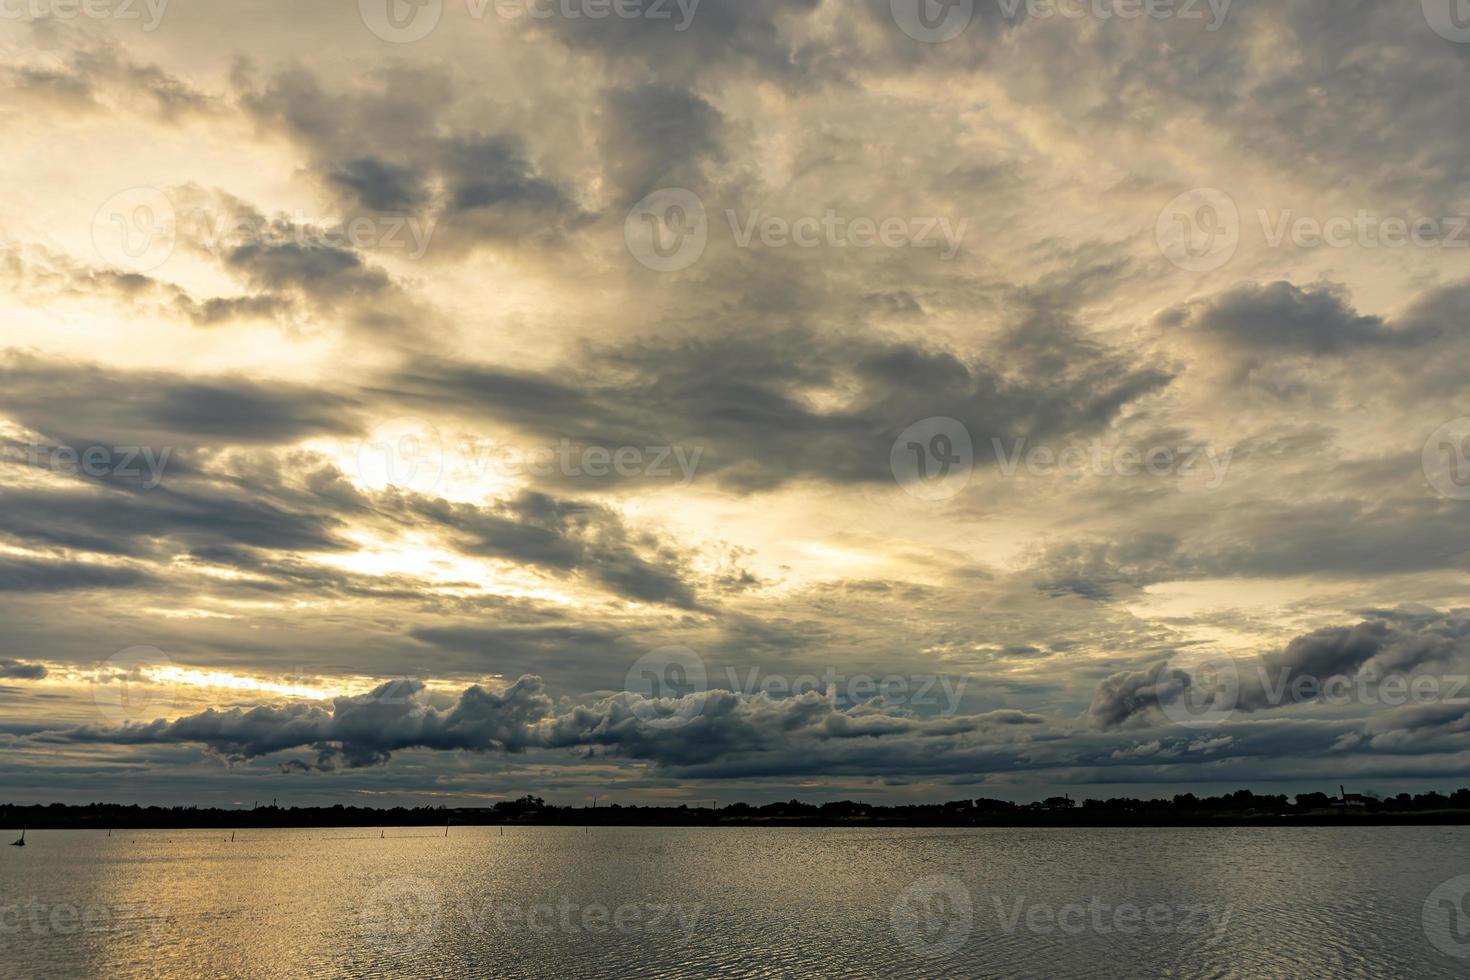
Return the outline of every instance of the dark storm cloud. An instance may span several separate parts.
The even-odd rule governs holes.
[[[586,577],[615,594],[642,602],[664,603],[692,610],[697,604],[693,591],[683,578],[679,555],[666,545],[627,526],[619,514],[601,505],[555,498],[545,494],[528,491],[494,505],[481,507],[422,497],[405,498],[404,512],[452,533],[447,538],[449,545],[467,554],[493,558]]]
[[[77,562],[54,561],[5,556],[0,558],[0,593],[46,593],[127,589],[138,589],[152,584],[155,580],[151,574],[134,567],[123,567]],[[27,676],[23,675],[6,675],[0,672],[0,676]]]
[[[1418,346],[1432,341],[1441,333],[1438,325],[1422,325],[1403,330],[1393,329],[1380,317],[1357,314],[1345,289],[1337,284],[1321,283],[1303,288],[1281,280],[1270,284],[1243,284],[1224,293],[1177,307],[1161,315],[1160,326],[1196,331],[1244,349],[1290,352],[1295,351],[1318,355],[1343,354],[1360,348]]]
[[[724,123],[721,114],[697,94],[660,85],[646,85],[638,88],[613,91],[605,100],[600,146],[611,178],[620,191],[625,207],[661,187],[696,188],[706,184],[698,169],[704,161],[720,157],[720,138]]]
[[[198,743],[234,762],[309,745],[319,747],[318,766],[329,767],[339,762],[351,767],[384,763],[395,751],[417,747],[447,750],[523,752],[536,738],[533,727],[551,711],[551,703],[536,678],[523,678],[502,694],[493,694],[477,686],[468,689],[456,700],[428,696],[421,682],[391,681],[365,696],[335,698],[331,710],[303,703],[221,711],[212,709],[193,716],[115,729],[81,728],[66,734],[69,739],[123,744]]]
[[[1119,588],[1135,589],[1159,582],[1191,577],[1191,570],[1178,559],[1179,542],[1174,536],[1156,531],[1105,543],[1070,542],[1050,547],[1034,566],[1036,588],[1053,595],[1074,595],[1085,599],[1110,600]]]
[[[1119,672],[1105,678],[1097,684],[1089,710],[1089,717],[1101,728],[1115,728],[1148,714],[1159,707],[1160,676],[1168,661],[1158,661],[1141,669]]]
[[[533,175],[518,140],[505,136],[482,136],[471,138],[463,137],[445,142],[441,167],[448,184],[448,204],[452,213],[494,208],[508,205],[525,206],[535,210],[564,208],[569,204],[558,189],[551,184]]]
[[[455,698],[429,693],[419,681],[391,681],[366,696],[336,698],[330,708],[298,703],[249,709],[211,710],[183,718],[112,728],[82,727],[53,734],[52,739],[132,745],[192,743],[231,761],[244,761],[310,745],[318,751],[314,764],[297,763],[293,768],[359,767],[386,763],[396,751],[418,748],[441,751],[522,752],[532,748],[602,751],[667,767],[687,766],[737,755],[771,755],[767,765],[783,766],[786,753],[828,745],[870,746],[888,739],[899,740],[908,754],[922,754],[925,742],[971,737],[981,732],[1032,729],[1045,723],[1041,717],[1010,710],[974,716],[923,720],[870,703],[842,711],[816,693],[784,699],[717,691],[670,701],[649,701],[624,693],[588,705],[559,710],[537,677],[526,676],[497,695],[474,685]]]
[[[11,351],[0,360],[0,411],[28,428],[54,439],[156,447],[210,444],[276,444],[293,442],[314,435],[345,435],[357,430],[356,403],[345,397],[287,383],[251,381],[242,377],[173,374],[160,371],[129,371],[76,362],[50,360]]]
[[[388,289],[391,281],[382,270],[369,267],[360,255],[351,249],[323,242],[266,241],[243,244],[228,250],[223,259],[227,266],[243,274],[257,288],[275,291],[296,288],[317,299],[330,300],[351,296],[371,297]]]
[[[34,735],[36,745],[59,741],[139,746],[193,744],[236,764],[305,747],[316,751],[312,760],[286,759],[278,765],[293,772],[383,765],[404,750],[518,753],[537,749],[571,751],[575,756],[621,758],[649,764],[663,775],[693,780],[907,773],[911,776],[1043,772],[1077,780],[1161,782],[1181,778],[1205,762],[1217,774],[1236,763],[1304,759],[1336,752],[1342,758],[1367,751],[1353,743],[1362,730],[1352,721],[1242,722],[1226,733],[1161,734],[1142,742],[1124,735],[1071,730],[1043,717],[1011,709],[923,720],[875,702],[841,709],[815,693],[782,699],[717,691],[657,702],[622,693],[587,705],[557,706],[534,677],[523,677],[499,695],[474,686],[456,697],[432,693],[415,681],[393,681],[364,696],[336,698],[330,708],[301,703],[207,711],[182,718],[114,728],[84,727]]]
[[[1168,386],[1169,373],[1082,339],[1069,323],[1049,318],[1024,322],[1004,345],[1002,358],[992,363],[917,344],[848,338],[831,339],[796,331],[770,336],[732,336],[595,351],[576,377],[523,374],[424,360],[390,380],[389,390],[407,403],[478,412],[550,440],[605,446],[679,446],[702,450],[698,471],[741,491],[763,490],[801,478],[842,483],[892,481],[888,455],[895,440],[912,423],[934,416],[954,417],[964,423],[982,450],[991,438],[1033,440],[1099,430],[1126,405]],[[840,388],[850,392],[840,408],[813,408],[806,393]],[[619,379],[615,384],[600,380],[609,374]]]
[[[1418,452],[1377,459],[1324,459],[1320,451],[1339,452],[1334,445],[1314,452],[1298,451],[1289,442],[1284,446],[1244,445],[1236,448],[1219,499],[1229,501],[1228,509],[1206,496],[1198,509],[1190,507],[1153,522],[1165,529],[1135,530],[1119,500],[1115,527],[1105,540],[1074,540],[1051,545],[1031,561],[1027,572],[1036,588],[1055,596],[1074,595],[1098,601],[1120,601],[1137,589],[1163,582],[1224,578],[1273,578],[1301,576],[1341,579],[1462,569],[1470,553],[1470,532],[1457,508],[1424,493]],[[1259,491],[1244,499],[1232,494],[1234,482],[1256,466],[1278,471],[1292,493],[1276,500]],[[1304,499],[1303,487],[1313,478],[1332,490],[1326,499]]]
[[[1247,713],[1316,702],[1322,697],[1323,683],[1331,678],[1355,680],[1372,665],[1374,678],[1389,675],[1411,676],[1423,670],[1470,667],[1470,622],[1461,611],[1437,613],[1431,611],[1389,610],[1353,626],[1324,628],[1292,639],[1285,647],[1252,660],[1237,660],[1236,677],[1225,700],[1215,705],[1219,711],[1236,710]],[[1193,673],[1162,659],[1138,669],[1116,673],[1098,682],[1088,714],[1094,724],[1104,729],[1161,722],[1161,705],[1186,697],[1195,681]]]
[[[23,662],[11,659],[0,658],[0,678],[32,680],[42,679],[47,676],[49,670],[43,665]]]
[[[206,485],[183,490],[166,486],[148,490],[128,490],[109,485],[86,489],[8,491],[0,520],[0,532],[17,542],[48,545],[81,551],[139,557],[161,557],[171,551],[219,543],[277,550],[338,551],[347,546],[336,534],[346,523],[330,510],[306,510],[299,500],[270,500],[265,492]]]
[[[294,66],[276,72],[261,86],[247,72],[236,77],[242,104],[259,125],[286,133],[312,157],[319,181],[349,204],[372,211],[432,213],[441,223],[439,237],[455,241],[491,239],[551,241],[587,220],[569,190],[539,172],[520,133],[508,129],[458,128],[442,117],[457,93],[445,73],[399,65],[373,76],[366,87],[329,89],[309,68]]]
[[[327,174],[326,179],[355,197],[370,209],[382,211],[400,211],[415,210],[423,204],[427,196],[427,191],[419,177],[409,168],[395,165],[373,157],[363,157],[344,161],[338,168]]]

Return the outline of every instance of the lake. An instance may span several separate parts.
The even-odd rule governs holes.
[[[1470,877],[1470,828],[1080,829],[597,829],[480,827],[437,831],[425,828],[241,831],[236,841],[217,831],[30,831],[27,848],[0,847],[0,975],[137,977],[646,976],[1307,977],[1464,977],[1470,970]]]

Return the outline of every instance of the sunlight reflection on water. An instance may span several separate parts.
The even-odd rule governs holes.
[[[1427,940],[1421,914],[1436,885],[1470,869],[1470,830],[1447,828],[1088,830],[872,830],[572,828],[455,828],[448,839],[427,828],[395,828],[382,840],[377,829],[241,831],[235,843],[219,831],[84,832],[32,830],[27,846],[0,855],[0,976],[735,976],[822,975],[1065,977],[1464,976],[1470,963],[1441,953]]]

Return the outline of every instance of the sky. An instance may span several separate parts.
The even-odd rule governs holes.
[[[529,792],[562,804],[860,799],[881,802],[1335,790],[1390,793],[1462,786],[1470,761],[1470,401],[1469,10],[1461,0],[369,0],[322,3],[12,0],[0,9],[0,618],[0,786],[7,801],[485,806]]]

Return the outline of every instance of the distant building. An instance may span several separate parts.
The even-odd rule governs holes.
[[[1336,808],[1359,807],[1367,807],[1370,803],[1377,802],[1370,797],[1357,794],[1346,794],[1344,786],[1340,785],[1340,798],[1331,802],[1330,806]]]

